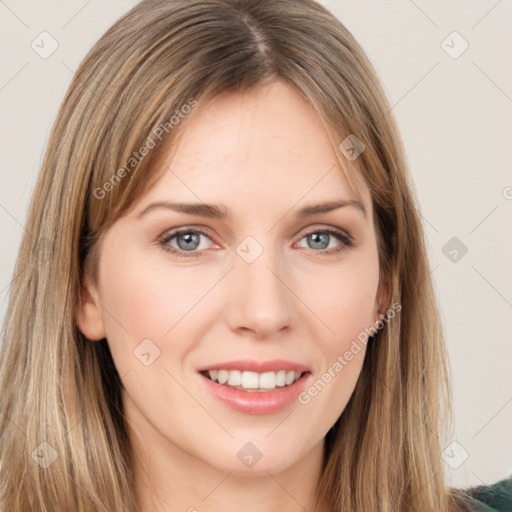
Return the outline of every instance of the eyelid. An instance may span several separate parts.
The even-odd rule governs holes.
[[[204,227],[191,225],[186,225],[188,226],[184,226],[167,230],[159,236],[157,240],[162,243],[167,243],[168,241],[181,234],[192,232],[198,233],[203,235],[211,240],[213,244],[220,245],[215,240],[214,236],[210,232],[210,230]]]
[[[314,224],[306,227],[302,229],[298,232],[296,236],[304,232],[304,236],[311,233],[325,231],[330,232],[328,231],[334,232],[345,235],[346,237],[351,239],[353,238],[349,232],[345,229],[331,225],[327,224]]]

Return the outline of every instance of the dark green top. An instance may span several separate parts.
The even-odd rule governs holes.
[[[512,512],[512,475],[508,478],[487,486],[486,485],[476,486],[462,490],[471,497],[468,502],[469,510],[476,512]]]

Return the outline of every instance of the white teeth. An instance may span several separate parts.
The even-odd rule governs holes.
[[[224,384],[228,381],[229,375],[228,371],[224,370],[219,370],[218,373],[218,381],[220,384]],[[210,377],[213,379],[212,375],[210,373]]]
[[[242,375],[241,384],[241,386],[245,389],[257,389],[259,385],[259,377],[258,373],[250,371],[244,371]]]
[[[259,387],[269,389],[274,389],[276,386],[276,373],[274,372],[268,372],[260,374],[259,379]]]
[[[288,385],[292,383],[294,381],[295,377],[295,372],[293,371],[288,371],[286,374],[285,381],[286,385]]]
[[[259,373],[251,371],[229,370],[209,370],[208,375],[212,381],[231,386],[239,389],[254,390],[269,390],[289,385],[296,381],[301,377],[302,373],[291,370],[290,371],[282,370],[275,372],[269,372]]]
[[[281,370],[276,373],[276,386],[284,386],[286,383],[286,370]]]
[[[229,372],[228,385],[233,386],[241,385],[242,383],[242,374],[239,370],[234,370]]]

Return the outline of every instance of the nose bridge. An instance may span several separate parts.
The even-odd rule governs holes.
[[[233,283],[232,320],[236,325],[232,327],[244,327],[263,334],[279,330],[288,325],[291,318],[291,293],[285,284],[286,278],[280,251],[273,248],[269,241],[271,237],[267,235],[265,245],[254,237],[248,236],[236,248],[237,253],[231,278]]]

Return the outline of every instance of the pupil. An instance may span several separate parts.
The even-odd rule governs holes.
[[[312,240],[313,244],[320,244],[320,246],[315,246],[312,248],[324,249],[328,247],[328,235],[324,233],[314,233],[310,235],[310,240]]]
[[[189,233],[182,235],[177,238],[179,248],[183,250],[192,249],[196,249],[199,241],[199,235],[195,233]],[[181,240],[185,240],[185,244],[180,243]]]

